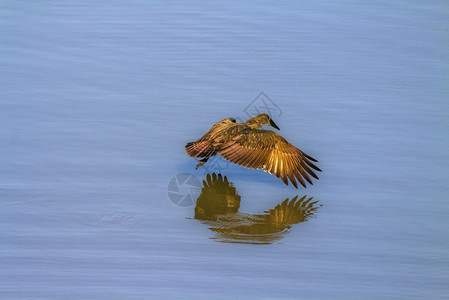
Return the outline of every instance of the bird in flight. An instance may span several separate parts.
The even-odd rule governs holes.
[[[231,162],[244,167],[254,169],[261,169],[281,179],[288,186],[289,179],[294,187],[298,188],[297,180],[302,186],[306,187],[304,179],[309,183],[313,184],[310,176],[316,179],[319,179],[313,170],[318,171],[322,171],[312,162],[317,162],[317,160],[303,152],[291,144],[284,138],[273,131],[258,129],[264,125],[269,125],[279,130],[279,128],[267,114],[260,114],[242,123],[237,123],[234,118],[227,118],[220,121],[213,125],[205,135],[196,141],[185,144],[185,150],[188,155],[194,158],[202,158],[195,169],[207,162],[208,159],[218,153],[225,159]]]

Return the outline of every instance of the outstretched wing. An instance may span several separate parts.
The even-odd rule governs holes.
[[[208,140],[204,139],[201,139],[194,142],[190,142],[186,144],[185,148],[185,152],[190,156],[194,158],[203,158],[212,156],[216,153],[214,148]]]
[[[286,141],[283,137],[276,133],[268,130],[251,129],[234,136],[217,152],[224,158],[234,163],[248,168],[257,169],[262,169],[267,172],[281,178],[286,185],[288,185],[288,178],[297,189],[298,187],[296,179],[306,188],[305,180],[311,184],[313,184],[309,175],[317,179],[319,178],[312,169],[318,171],[322,171],[310,161],[317,161],[294,146]]]

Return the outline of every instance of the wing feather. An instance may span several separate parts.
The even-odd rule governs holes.
[[[313,177],[316,179],[319,179],[317,175],[310,169],[304,161],[300,163],[302,164],[301,165],[306,171],[308,173]]]
[[[305,170],[300,166],[298,167],[300,168],[298,168],[301,174],[304,178],[305,179],[309,182],[309,184],[313,185],[313,183]]]
[[[308,166],[312,168],[317,171],[320,171],[321,173],[321,169],[316,166],[316,165],[311,162],[306,158],[304,160]]]
[[[297,169],[295,169],[294,172],[295,175],[298,180],[305,189],[306,187],[306,185],[302,177]]]

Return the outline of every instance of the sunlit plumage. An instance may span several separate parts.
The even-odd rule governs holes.
[[[279,129],[272,119],[266,114],[261,114],[248,120],[244,123],[236,123],[235,119],[229,118],[220,121],[213,125],[211,129],[202,137],[196,141],[188,143],[185,147],[185,151],[189,156],[202,159],[197,166],[197,168],[206,162],[212,156],[219,154],[224,158],[229,161],[247,168],[257,169],[261,169],[281,179],[287,186],[289,179],[295,188],[298,188],[297,181],[306,188],[305,179],[308,183],[313,184],[311,178],[319,179],[314,171],[321,171],[317,166],[312,163],[317,161],[291,144],[284,138],[280,135],[272,131],[258,129],[266,124]]]

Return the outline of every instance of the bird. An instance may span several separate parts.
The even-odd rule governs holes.
[[[297,190],[298,186],[297,180],[305,189],[307,187],[305,181],[313,185],[311,177],[319,179],[314,171],[322,171],[312,162],[318,162],[317,160],[300,150],[290,143],[283,137],[274,131],[259,129],[264,125],[268,125],[280,131],[280,129],[268,114],[263,113],[249,119],[243,123],[237,123],[234,118],[226,118],[216,123],[200,138],[194,142],[190,142],[185,145],[185,152],[191,157],[201,159],[197,165],[196,169],[206,163],[209,158],[217,154],[221,155],[225,159],[235,164],[252,169],[260,169],[273,175],[277,178],[281,178],[284,183],[288,185],[290,181]]]

